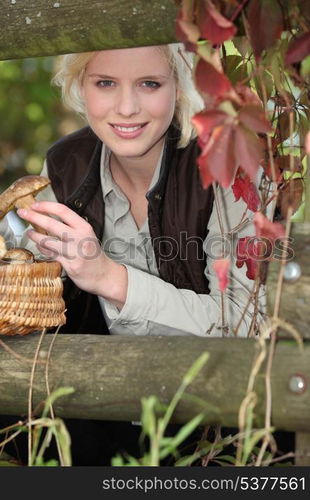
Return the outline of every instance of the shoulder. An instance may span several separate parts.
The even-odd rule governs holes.
[[[86,160],[90,158],[97,145],[100,141],[90,127],[86,126],[60,139],[51,146],[47,152],[47,163],[53,163],[55,162],[63,164],[65,159],[69,159],[72,154],[85,156]]]

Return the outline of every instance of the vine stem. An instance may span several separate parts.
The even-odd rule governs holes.
[[[4,439],[0,444],[1,448],[0,453],[0,457],[2,453],[5,445],[9,442],[13,440],[16,437],[23,431],[21,430],[17,430],[17,431]]]
[[[277,185],[276,174],[273,155],[271,138],[269,134],[266,135],[267,139],[268,155],[271,169],[272,179],[273,182],[275,186]],[[266,88],[263,80],[262,73],[262,69],[260,65],[258,69],[258,74],[260,82],[262,93],[263,98],[264,110],[267,110],[267,97]],[[276,190],[276,186],[274,190],[275,192]]]
[[[249,1],[247,0],[242,0],[242,1],[238,6],[234,12],[231,17],[231,21],[233,22],[239,14],[240,12],[246,4]]]
[[[28,424],[29,428],[28,437],[28,466],[32,466],[32,431],[31,427],[32,413],[32,405],[33,387],[35,370],[41,345],[46,332],[46,328],[44,328],[41,333],[36,349],[33,361],[30,378],[30,383],[28,397]]]
[[[293,213],[293,209],[292,205],[289,205],[287,212],[285,234],[285,239],[282,251],[282,255],[277,285],[273,316],[273,323],[276,324],[279,314],[284,274],[284,269],[286,262],[285,256],[288,246],[288,239],[291,228],[291,218]],[[271,333],[270,344],[269,348],[265,378],[266,397],[265,426],[266,429],[270,428],[271,424],[272,393],[271,382],[271,372],[276,343],[277,325]],[[293,173],[294,164],[294,160],[292,152],[293,146],[293,112],[291,111],[289,115],[290,133],[290,169]],[[270,441],[270,436],[266,435],[263,440],[263,442],[255,464],[257,466],[261,466],[262,460],[265,452]]]
[[[26,358],[22,356],[9,347],[5,342],[0,339],[0,346],[6,351],[18,360],[24,362],[32,364],[33,363],[33,359]],[[37,360],[37,364],[45,364],[45,361],[43,360]]]
[[[214,198],[216,209],[219,224],[222,240],[222,253],[223,259],[225,254],[224,239],[224,228],[223,219],[222,215],[221,210],[218,193],[217,186],[215,182],[213,182],[212,185],[214,194]],[[226,325],[225,308],[225,292],[221,292],[221,308],[222,330],[222,335],[227,327]]]
[[[49,347],[47,355],[47,360],[45,368],[45,377],[46,389],[48,397],[50,397],[49,376],[49,365],[51,353],[58,333],[60,328],[60,326],[58,326],[52,338],[52,340]],[[60,463],[63,467],[64,463],[64,460],[62,452],[57,433],[55,433],[55,437],[57,449],[60,461]],[[55,415],[52,403],[50,403],[50,411],[51,417],[54,421]]]

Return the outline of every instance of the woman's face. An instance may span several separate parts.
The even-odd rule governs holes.
[[[162,146],[163,137],[173,118],[177,91],[175,81],[170,69],[165,55],[155,47],[140,47],[134,48],[103,51],[97,52],[89,62],[86,68],[82,86],[82,96],[85,102],[87,118],[91,127],[99,138],[119,157],[135,158],[147,155]]]

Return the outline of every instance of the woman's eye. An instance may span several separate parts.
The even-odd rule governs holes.
[[[161,84],[155,81],[144,81],[143,83],[142,81],[142,86],[145,87],[152,89],[156,89],[160,87],[161,85]]]
[[[107,88],[112,87],[114,84],[114,82],[110,80],[100,80],[96,82],[96,86],[98,87],[102,87]]]

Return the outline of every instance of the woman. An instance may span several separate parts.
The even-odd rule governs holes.
[[[40,226],[47,231],[49,237],[29,229],[21,244],[28,247],[35,246],[40,253],[61,263],[67,276],[66,291],[68,322],[62,331],[140,335],[187,335],[212,336],[233,335],[235,327],[239,324],[238,335],[246,336],[251,320],[252,304],[243,315],[252,284],[246,277],[243,269],[237,269],[232,254],[232,270],[226,295],[224,316],[222,310],[222,300],[212,263],[221,256],[223,243],[212,189],[202,190],[196,162],[199,151],[190,119],[204,105],[195,90],[189,65],[190,57],[184,54],[181,43],[166,46],[130,48],[64,56],[55,80],[62,88],[64,101],[87,118],[88,126],[62,139],[49,149],[42,174],[51,178],[51,188],[41,193],[41,199],[28,210],[18,210],[18,214],[26,221]],[[235,202],[231,189],[219,193],[219,205],[227,235],[240,223],[246,207],[242,201]],[[88,443],[92,459],[75,459],[75,464],[103,464],[100,451],[96,462],[93,452],[95,443]],[[124,448],[133,435],[126,424],[120,424],[125,432],[120,440]],[[253,234],[253,228],[245,225],[237,237]],[[9,228],[1,226],[1,232],[10,238]],[[105,463],[118,449],[112,446]]]
[[[221,294],[213,267],[213,260],[222,256],[221,236],[212,188],[203,191],[195,161],[199,153],[190,119],[204,105],[195,90],[188,65],[189,55],[184,55],[180,43],[167,46],[132,48],[64,56],[56,81],[62,88],[65,101],[77,111],[85,114],[89,126],[61,140],[49,150],[43,173],[52,179],[52,190],[43,192],[41,198],[54,201],[35,204],[30,211],[19,210],[18,214],[26,221],[40,225],[54,238],[29,230],[27,235],[43,255],[58,260],[75,286],[71,286],[67,331],[92,331],[99,323],[101,331],[107,327],[111,334],[150,335],[181,335],[220,336],[233,333],[233,328],[239,324],[253,284],[245,276],[244,270],[233,266],[225,304],[225,321],[223,325]],[[235,202],[231,190],[220,194],[222,216],[227,234],[240,223],[246,207],[242,201]],[[238,329],[238,335],[247,336],[253,308],[249,307]],[[237,237],[253,234],[253,229],[245,225]],[[95,316],[94,307],[100,317],[103,312],[104,322],[88,321]],[[226,239],[228,253],[233,250],[233,242]],[[80,309],[88,312],[83,319],[76,314]],[[30,247],[25,238],[22,245]],[[94,295],[99,298],[99,309]],[[58,222],[49,215],[59,217]]]

